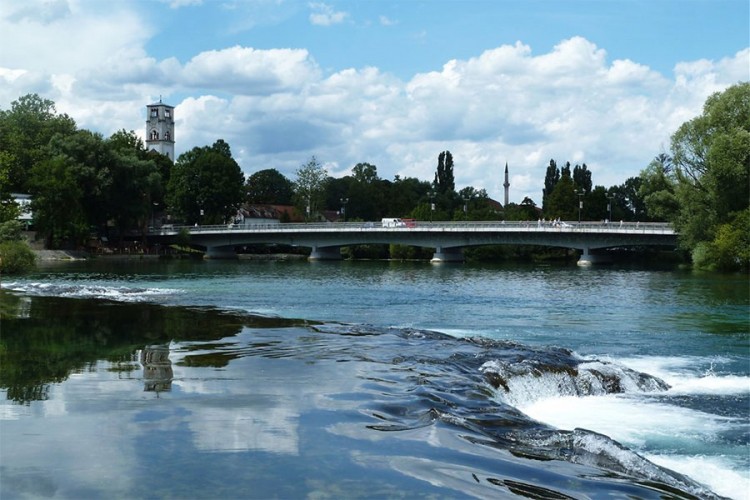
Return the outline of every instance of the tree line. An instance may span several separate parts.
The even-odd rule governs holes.
[[[700,268],[747,269],[750,262],[750,191],[750,83],[740,83],[708,98],[701,115],[683,124],[672,136],[670,153],[662,152],[636,176],[617,186],[593,185],[591,172],[586,165],[559,164],[552,158],[544,174],[541,207],[531,198],[504,207],[490,199],[485,190],[468,186],[456,191],[453,155],[448,151],[439,152],[433,181],[408,178],[381,179],[374,164],[358,162],[345,177],[333,178],[314,155],[297,169],[292,180],[271,167],[245,177],[224,140],[182,153],[173,164],[168,157],[147,149],[135,132],[121,130],[108,137],[77,127],[73,119],[56,111],[54,102],[31,93],[13,102],[9,110],[0,110],[0,240],[17,240],[18,228],[14,226],[18,211],[10,193],[31,193],[35,229],[50,249],[82,245],[92,234],[107,237],[109,241],[122,241],[125,235],[145,234],[157,215],[165,215],[175,224],[219,224],[232,220],[244,204],[294,205],[301,219],[316,220],[325,211],[339,211],[339,220],[378,220],[384,217],[405,217],[423,220],[536,220],[540,218],[574,220],[670,221],[680,234],[680,246]]]

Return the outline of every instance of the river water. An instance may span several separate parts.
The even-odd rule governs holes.
[[[25,277],[3,277],[0,291],[0,499],[21,498],[478,498],[750,498],[750,288],[747,276],[704,274],[670,268],[491,265],[437,265],[417,262],[180,261],[100,260],[50,264]]]

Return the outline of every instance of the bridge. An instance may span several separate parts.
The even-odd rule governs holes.
[[[191,245],[205,248],[207,258],[236,258],[235,248],[248,245],[279,244],[311,248],[310,260],[341,260],[341,247],[362,244],[394,244],[434,248],[433,262],[463,262],[463,248],[475,246],[511,244],[516,245],[534,245],[569,248],[581,250],[579,266],[605,261],[608,257],[600,250],[618,247],[649,246],[677,247],[677,236],[670,224],[665,223],[541,222],[468,221],[462,222],[438,222],[416,221],[400,227],[387,227],[378,222],[292,223],[207,225],[203,226],[164,226],[149,232],[149,238],[155,241],[173,241],[181,231],[189,231]]]

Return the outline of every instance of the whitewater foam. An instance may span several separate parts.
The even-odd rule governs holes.
[[[750,500],[750,470],[739,471],[732,469],[733,463],[721,457],[692,456],[678,455],[646,455],[647,459],[654,463],[686,475],[707,486],[717,494],[738,500]]]
[[[86,284],[53,284],[42,282],[18,283],[4,283],[3,288],[28,295],[79,298],[97,298],[125,302],[139,302],[153,300],[154,297],[159,297],[180,294],[181,290],[166,288],[148,288],[121,286]]]
[[[750,393],[750,376],[742,375],[720,375],[715,368],[731,361],[722,357],[682,357],[642,356],[622,359],[617,360],[622,364],[638,371],[645,371],[662,379],[671,386],[670,394],[706,394],[725,395]]]

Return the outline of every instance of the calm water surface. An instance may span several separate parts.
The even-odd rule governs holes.
[[[0,498],[391,498],[395,497],[670,498],[750,498],[750,294],[747,276],[725,276],[664,269],[465,265],[384,262],[118,261],[103,260],[47,265],[31,276],[2,280],[0,294]]]

